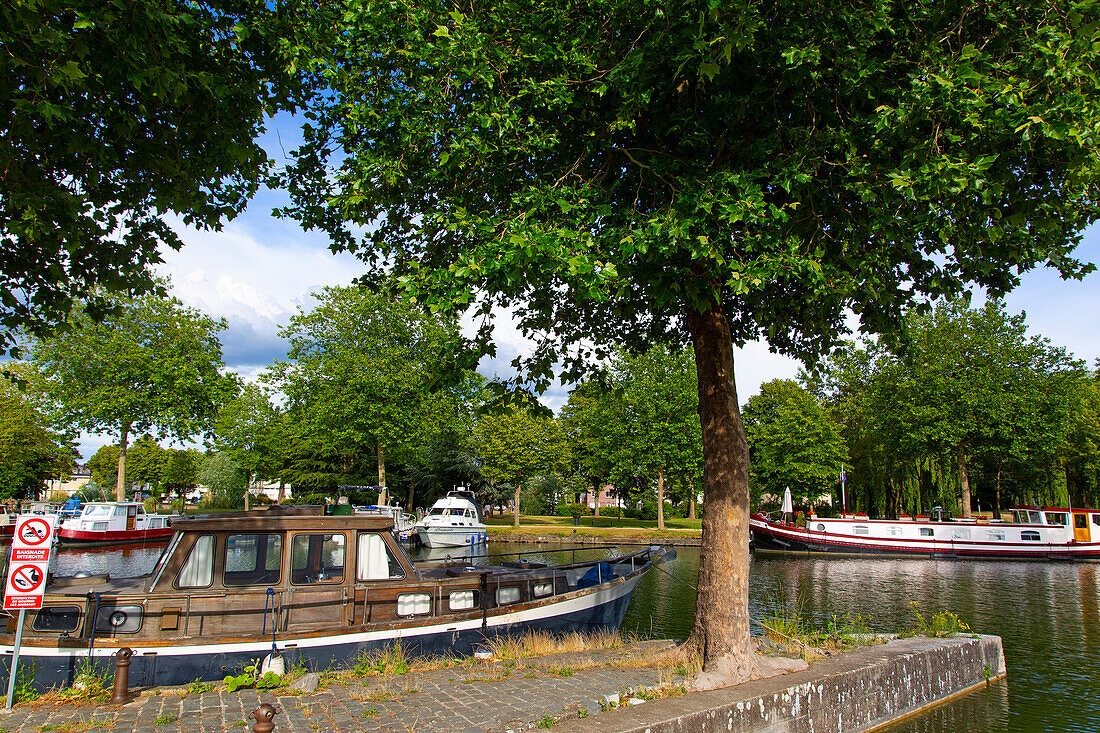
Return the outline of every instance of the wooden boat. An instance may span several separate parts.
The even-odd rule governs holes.
[[[940,558],[974,558],[1000,560],[1040,559],[1100,560],[1100,509],[1017,507],[1010,508],[1013,518],[1010,522],[944,518],[941,512],[913,517],[902,514],[897,520],[872,519],[860,514],[847,514],[837,518],[827,518],[810,515],[804,528],[773,520],[763,514],[755,514],[750,519],[750,537],[756,550],[840,554],[867,554]]]
[[[173,535],[172,522],[173,517],[161,515],[147,515],[143,504],[136,502],[92,502],[84,505],[82,512],[76,517],[62,521],[58,531],[58,537],[61,544],[83,545],[162,541],[166,541]]]
[[[26,614],[20,664],[36,664],[36,686],[67,685],[89,662],[102,671],[111,668],[118,648],[131,647],[130,684],[136,686],[183,684],[195,680],[221,679],[277,650],[287,664],[301,663],[315,670],[348,664],[362,654],[400,643],[407,655],[449,652],[462,655],[491,637],[538,629],[559,633],[618,628],[637,582],[655,564],[675,555],[655,546],[629,554],[556,566],[522,561],[473,566],[464,561],[415,565],[393,535],[388,517],[301,515],[302,507],[284,513],[253,511],[175,520],[175,534],[151,574],[132,579],[88,578],[50,578],[41,610]],[[15,627],[10,619],[5,634],[0,634],[0,671],[10,664]]]
[[[448,547],[459,547],[485,541],[486,535],[486,527],[476,498],[471,492],[463,490],[448,491],[446,496],[436,501],[427,513],[413,528],[421,544],[431,548]]]

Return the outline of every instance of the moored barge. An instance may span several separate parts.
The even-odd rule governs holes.
[[[843,515],[837,519],[810,515],[804,527],[771,520],[763,513],[750,517],[750,534],[754,549],[769,551],[854,555],[912,556],[934,558],[971,558],[993,560],[1100,560],[1100,509],[1017,507],[1011,509],[1013,522],[901,515],[896,519],[871,519],[864,515]]]
[[[20,663],[36,665],[35,687],[68,685],[88,664],[107,672],[119,648],[132,648],[130,683],[135,686],[166,685],[220,679],[277,651],[287,662],[317,669],[350,664],[359,656],[401,642],[405,654],[468,653],[489,638],[537,629],[560,633],[618,628],[638,580],[655,564],[675,556],[659,546],[591,561],[554,566],[525,560],[478,566],[448,563],[414,564],[391,532],[391,519],[359,516],[286,515],[264,512],[242,512],[175,520],[175,534],[151,574],[132,579],[60,578],[49,580],[42,610],[26,614]],[[10,665],[16,621],[9,617],[6,634],[0,634],[0,666]]]

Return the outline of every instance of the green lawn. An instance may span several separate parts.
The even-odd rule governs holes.
[[[579,521],[581,527],[656,530],[657,526],[656,520],[646,520],[601,516],[581,516]],[[520,527],[573,527],[573,517],[526,515],[520,515]],[[666,529],[701,530],[701,523],[699,519],[693,520],[669,517],[666,521]],[[484,518],[488,526],[511,527],[513,523],[513,516],[509,514],[499,514]]]

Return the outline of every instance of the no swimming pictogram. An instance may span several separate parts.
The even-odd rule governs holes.
[[[29,546],[34,546],[39,545],[47,541],[50,537],[52,529],[50,523],[43,518],[33,517],[21,523],[18,536],[22,543]]]

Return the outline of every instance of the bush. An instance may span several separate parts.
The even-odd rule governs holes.
[[[568,516],[579,515],[584,516],[592,514],[592,509],[585,504],[577,503],[562,503],[556,507],[555,512],[557,516]]]

